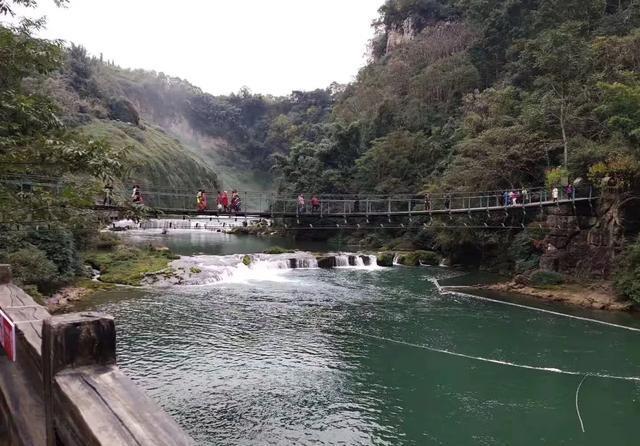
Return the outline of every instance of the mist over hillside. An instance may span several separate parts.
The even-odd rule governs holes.
[[[288,153],[289,144],[303,140],[316,142],[317,136],[312,127],[327,119],[334,99],[328,89],[309,92],[294,92],[288,97],[275,97],[252,94],[247,88],[232,96],[215,97],[181,79],[150,71],[125,69],[88,55],[83,47],[72,45],[67,52],[67,59],[63,69],[45,82],[46,90],[62,108],[64,121],[72,128],[80,128],[89,135],[102,138],[118,146],[129,146],[133,168],[127,180],[143,184],[147,187],[175,189],[194,189],[202,186],[244,190],[270,190],[273,186],[272,155]]]

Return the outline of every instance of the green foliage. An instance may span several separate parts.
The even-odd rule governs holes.
[[[114,250],[108,251],[94,251],[86,254],[85,259],[86,261],[101,272],[100,280],[106,283],[131,285],[136,286],[140,285],[146,274],[157,272],[166,268],[171,261],[177,259],[169,250],[141,249],[129,246],[119,245]]]
[[[437,253],[429,251],[412,251],[414,252],[405,253],[400,255],[398,261],[401,265],[410,266],[419,266],[423,264],[425,265],[438,266],[440,263],[441,257]]]
[[[629,154],[616,154],[611,156],[604,162],[597,163],[591,166],[589,170],[589,178],[594,184],[627,190],[633,187],[637,186],[640,175],[640,160]]]
[[[291,250],[290,250],[277,246],[268,249],[264,251],[264,254],[269,254],[274,255],[281,254],[292,253],[295,251]]]
[[[619,261],[614,277],[614,285],[617,292],[623,296],[640,304],[640,241],[636,242],[628,246],[624,254]]]
[[[616,82],[611,84],[604,83],[600,83],[599,86],[604,92],[604,97],[603,104],[597,110],[605,119],[610,130],[620,132],[633,143],[640,143],[640,84],[628,85]]]
[[[140,121],[139,113],[131,102],[125,98],[117,98],[110,101],[108,105],[110,112],[109,116],[111,119],[127,123],[130,123],[135,125],[139,125]]]
[[[8,263],[11,264],[14,277],[17,283],[23,285],[35,285],[41,287],[59,279],[58,269],[54,263],[47,258],[47,254],[34,246],[29,246],[10,253],[6,258]]]
[[[548,169],[545,173],[545,183],[547,188],[551,188],[558,187],[565,185],[569,174],[567,170],[561,167]]]
[[[565,282],[564,278],[561,274],[553,272],[541,271],[536,271],[531,275],[530,280],[531,285],[535,287],[543,287],[559,285],[563,284]]]
[[[508,246],[509,255],[514,265],[514,271],[519,274],[525,273],[529,271],[537,269],[539,265],[540,253],[536,246],[536,242],[544,238],[544,235],[540,234],[536,238],[531,231],[523,231],[516,235]]]
[[[51,228],[51,230],[43,231],[32,230],[27,233],[27,241],[46,253],[47,258],[56,265],[60,280],[64,281],[68,281],[82,272],[82,264],[73,235],[69,230]]]
[[[427,137],[424,133],[413,134],[406,131],[392,132],[384,137],[374,141],[370,150],[357,160],[357,170],[356,177],[359,184],[363,190],[381,193],[392,193],[400,191],[420,189],[424,179],[430,172],[436,160],[437,156]]]
[[[392,267],[394,263],[393,264],[395,257],[395,253],[391,252],[382,252],[384,253],[379,253],[377,257],[377,265],[379,266],[388,267]]]

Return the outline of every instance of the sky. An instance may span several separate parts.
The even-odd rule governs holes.
[[[42,37],[60,39],[85,46],[90,54],[110,60],[123,67],[153,70],[182,78],[212,94],[229,94],[245,86],[255,93],[285,95],[294,90],[308,90],[327,87],[333,81],[344,83],[352,81],[367,59],[367,44],[373,33],[371,25],[383,0],[71,0],[67,8],[56,8],[51,0],[39,0],[39,9],[26,11],[30,17],[47,16],[47,29],[41,33]],[[26,10],[15,8],[20,14]]]

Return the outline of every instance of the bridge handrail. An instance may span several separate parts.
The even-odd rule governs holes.
[[[465,191],[461,192],[449,192],[383,195],[379,194],[356,195],[336,194],[316,194],[320,202],[319,213],[324,214],[353,214],[417,212],[421,210],[462,210],[506,206],[508,201],[503,199],[504,191]],[[311,198],[314,194],[305,194],[305,208],[298,209],[298,196],[294,194],[279,194],[275,193],[242,191],[238,193],[242,201],[242,210],[246,212],[282,214],[298,213],[311,208]],[[144,204],[151,208],[178,211],[196,209],[196,192],[185,193],[168,190],[142,190]],[[551,189],[543,186],[527,188],[527,196],[520,196],[520,200],[529,203],[538,202],[543,203],[551,200]],[[571,198],[585,198],[588,192],[590,199],[593,195],[590,186],[575,189]],[[115,201],[129,201],[130,191],[119,189],[112,194]],[[208,194],[208,209],[216,210],[216,195]],[[558,188],[558,199],[566,198],[565,188]],[[33,186],[51,187],[50,183],[28,183]],[[15,185],[15,179],[8,182]],[[59,190],[59,183],[55,190]]]

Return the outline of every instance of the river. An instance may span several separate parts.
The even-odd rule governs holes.
[[[242,264],[242,274],[226,274],[223,279],[195,285],[137,289],[121,288],[100,294],[88,304],[90,309],[107,312],[117,319],[119,365],[202,445],[621,445],[638,445],[636,428],[640,413],[640,322],[631,316],[537,305],[572,317],[525,308],[536,303],[515,299],[522,307],[484,300],[462,294],[441,294],[433,280],[451,277],[460,272],[434,267],[384,269],[363,265],[329,270],[276,268],[256,274]],[[182,255],[205,254],[190,260],[212,270],[231,263],[232,254],[260,252],[273,242],[261,239],[218,234],[182,232],[162,236],[156,233],[130,237],[131,243],[164,243]],[[301,248],[318,250],[318,245]],[[278,245],[293,243],[279,240]]]

